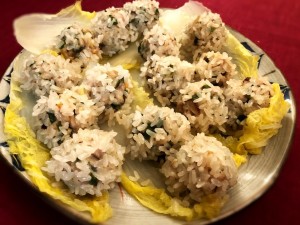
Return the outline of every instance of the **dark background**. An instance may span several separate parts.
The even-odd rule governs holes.
[[[299,82],[300,72],[299,68],[300,58],[300,0],[295,0],[201,0],[204,4],[213,11],[219,13],[226,24],[239,31],[258,45],[273,59],[278,68],[282,71],[290,85],[297,103],[300,99]],[[299,122],[297,122],[293,144],[291,146],[290,153],[275,184],[260,198],[249,206],[217,224],[296,224],[300,217],[300,179],[299,175],[300,170],[299,135]],[[1,177],[0,188],[0,224],[11,225],[42,225],[61,225],[77,224],[48,205],[35,194],[19,177],[15,175],[1,158],[0,163],[0,173]],[[34,12],[56,13],[62,8],[71,4],[76,0],[9,0],[1,3],[0,24],[0,74],[2,75],[11,62],[21,49],[13,35],[12,23],[15,18],[23,14]],[[120,6],[126,1],[118,0],[105,1],[101,0],[83,0],[83,8],[90,11],[102,9],[112,5]],[[161,1],[161,7],[180,7],[185,0]]]

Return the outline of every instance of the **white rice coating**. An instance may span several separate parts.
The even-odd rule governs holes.
[[[74,24],[62,30],[61,34],[57,37],[55,49],[57,51],[64,56],[64,58],[76,59],[80,59],[85,64],[90,61],[98,61],[102,58],[101,53],[99,46],[102,41],[103,35],[97,33],[90,28],[86,27],[82,27],[78,24]]]
[[[174,154],[169,155],[161,170],[166,178],[167,189],[172,195],[181,199],[184,197],[185,202],[192,200],[197,202],[201,202],[203,195],[216,194],[221,196],[225,195],[229,188],[237,183],[237,168],[233,159],[233,155],[227,147],[223,146],[221,142],[217,141],[214,137],[205,136],[204,133],[199,133],[194,139],[188,142],[179,149],[179,151]]]
[[[67,89],[61,94],[58,94],[54,92],[50,92],[48,103],[49,110],[53,112],[56,118],[60,121],[64,122],[68,122],[73,129],[77,130],[80,128],[86,128],[91,126],[97,124],[98,117],[105,109],[104,103],[100,106],[96,104],[93,100],[91,100],[87,94],[81,92],[82,88],[80,87],[73,87],[71,90]]]
[[[31,90],[38,96],[48,96],[51,90],[60,93],[66,88],[70,88],[75,85],[77,85],[82,81],[81,68],[81,63],[77,62],[72,62],[68,59],[65,59],[61,56],[55,56],[47,53],[36,56],[33,55],[24,62],[24,69],[19,77],[22,89],[27,90]]]
[[[197,62],[198,60],[204,52],[212,51],[219,52],[226,41],[228,32],[224,24],[221,19],[220,15],[215,13],[209,12],[205,12],[197,17],[187,28],[185,32],[185,36],[181,40],[182,45],[180,50],[183,58],[189,61],[193,61]]]
[[[82,92],[82,88],[78,86],[75,86],[71,89],[66,89],[61,93],[50,91],[49,97],[42,96],[33,108],[32,116],[36,119],[36,123],[33,125],[38,139],[50,148],[60,145],[65,140],[69,138],[73,133],[78,131],[79,128],[97,127],[99,115],[104,112],[105,106],[96,105],[94,101],[90,99],[88,95]]]
[[[125,11],[126,11],[130,14],[129,19],[129,24],[130,30],[136,30],[141,34],[143,33],[146,28],[151,29],[157,22],[159,18],[160,13],[159,10],[159,2],[152,0],[136,0],[132,2],[125,3],[123,7]]]
[[[73,130],[70,126],[69,122],[59,121],[56,117],[53,111],[50,110],[48,106],[48,97],[42,96],[37,102],[33,109],[33,117],[36,119],[34,125],[33,123],[34,130],[36,134],[37,139],[46,145],[50,149],[59,145],[65,140],[69,138],[73,134]]]
[[[140,160],[146,159],[157,160],[158,157],[170,154],[172,148],[175,148],[182,143],[191,138],[190,129],[190,124],[186,117],[179,113],[174,112],[174,110],[170,108],[166,107],[151,106],[147,106],[143,111],[136,110],[132,117],[132,126],[129,132],[128,139],[129,137],[129,145],[127,148],[127,154],[129,152],[132,159],[138,158]]]
[[[224,52],[224,53],[210,51],[202,54],[199,60],[195,65],[197,76],[199,76],[201,80],[202,79],[207,79],[213,84],[222,87],[226,85],[226,81],[236,76],[237,74],[236,67],[237,66],[231,62],[232,58],[228,56],[228,54]]]
[[[252,112],[258,109],[268,107],[270,103],[270,99],[274,93],[272,86],[269,81],[265,78],[250,78],[248,77],[243,80],[231,79],[227,82],[227,86],[224,90],[224,94],[226,101],[227,106],[228,104],[230,118],[227,123],[232,129],[236,129],[239,127],[236,125],[242,125],[247,116]]]
[[[111,56],[121,51],[124,51],[128,46],[128,44],[136,40],[139,34],[135,31],[128,29],[129,19],[129,13],[121,9],[112,7],[102,11],[98,12],[92,22],[93,29],[98,33],[104,36],[101,43],[99,46],[104,55]]]
[[[185,87],[187,83],[193,81],[195,71],[194,66],[186,61],[182,61],[177,57],[174,56],[160,57],[157,55],[153,55],[150,60],[146,61],[141,69],[140,77],[145,77],[147,86],[152,90],[154,95],[160,103],[164,106],[170,105],[172,102],[176,102],[179,94],[179,90]]]
[[[180,90],[181,95],[181,101],[178,101],[177,106],[177,110],[185,115],[193,126],[198,132],[202,132],[209,133],[216,129],[220,130],[225,132],[223,125],[228,119],[228,108],[226,105],[225,98],[223,94],[223,91],[220,87],[212,85],[208,80],[203,80],[193,83],[189,83],[184,89]]]
[[[150,30],[145,30],[144,35],[144,37],[138,48],[138,50],[141,56],[146,60],[150,58],[151,56],[155,54],[159,56],[178,56],[179,54],[180,45],[178,41],[176,40],[175,36],[161,26],[157,24]]]
[[[113,132],[107,132],[96,129],[92,130],[86,129],[79,129],[78,133],[74,134],[72,138],[65,141],[59,146],[52,149],[51,152],[52,158],[46,162],[46,166],[42,169],[55,177],[56,181],[62,181],[67,185],[71,192],[77,195],[83,195],[87,194],[101,196],[104,191],[114,188],[116,182],[119,182],[123,164],[125,148],[116,143],[114,139],[117,133]]]
[[[124,70],[122,66],[116,66],[114,67],[109,64],[102,65],[98,64],[94,64],[89,66],[85,71],[85,76],[83,81],[81,85],[88,94],[91,99],[97,104],[102,104],[108,107],[112,107],[115,109],[120,108],[122,104],[124,104],[125,100],[128,95],[129,90],[132,86],[129,79],[130,75],[128,70]]]

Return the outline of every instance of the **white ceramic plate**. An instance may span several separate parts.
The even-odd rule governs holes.
[[[260,56],[259,70],[259,74],[268,77],[270,81],[279,83],[285,98],[291,105],[291,109],[282,121],[282,127],[277,135],[272,138],[270,142],[261,155],[251,156],[246,164],[242,165],[239,171],[239,177],[238,184],[230,190],[230,199],[222,210],[219,216],[210,221],[206,220],[189,222],[188,224],[205,224],[219,220],[232,214],[243,208],[261,196],[274,182],[278,175],[288,153],[294,130],[296,113],[295,108],[295,102],[289,87],[283,75],[268,56],[257,46],[248,39],[234,30],[230,29],[234,36],[250,51]],[[144,225],[161,224],[167,225],[170,224],[186,224],[186,222],[172,218],[168,216],[158,214],[144,207],[123,190],[123,197],[118,186],[110,193],[110,202],[113,209],[113,217],[103,224],[108,225],[117,224],[130,225],[141,224],[141,219]],[[15,172],[35,189],[37,189],[31,182],[21,165],[17,156],[11,155],[3,133],[3,120],[6,107],[10,100],[9,95],[11,74],[13,69],[11,64],[2,78],[0,85],[0,144],[1,156],[4,157]],[[60,211],[74,218],[78,221],[87,222],[88,214],[76,212],[63,204],[41,193],[41,196],[51,204],[60,209]],[[150,173],[144,170],[145,173]],[[143,175],[143,172],[139,175]]]

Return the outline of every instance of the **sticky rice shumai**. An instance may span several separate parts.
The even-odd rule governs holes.
[[[208,79],[212,84],[217,86],[224,87],[229,79],[234,78],[237,76],[236,65],[231,62],[232,58],[228,56],[228,54],[224,52],[224,53],[210,51],[206,53],[202,54],[198,62],[195,63],[196,76],[199,76],[199,79]]]
[[[225,131],[223,126],[226,122],[228,118],[228,108],[226,104],[224,94],[223,96],[223,91],[220,87],[212,85],[208,80],[203,80],[193,83],[189,83],[186,87],[180,90],[181,96],[181,100],[177,102],[177,110],[185,115],[193,125],[199,131],[207,133],[212,132],[216,129],[221,131]]]
[[[45,54],[36,55],[32,55],[25,60],[24,64],[24,68],[21,72],[21,76],[17,76],[17,80],[21,83],[21,88],[25,90],[32,90],[36,96],[48,96],[51,90],[57,92],[62,93],[65,88],[70,88],[74,86],[79,84],[82,80],[81,69],[81,63],[77,62],[71,62],[70,59],[64,59],[61,55],[56,56],[49,54],[45,53]]]
[[[86,64],[90,61],[97,61],[102,58],[101,53],[99,46],[103,39],[103,35],[97,33],[88,27],[83,27],[77,24],[73,24],[73,25],[66,28],[62,30],[61,34],[57,37],[56,41],[56,45],[54,49],[66,58],[75,59],[79,59]]]
[[[139,45],[138,50],[140,54],[145,60],[149,59],[152,55],[165,56],[178,56],[179,54],[180,45],[178,41],[176,39],[170,32],[159,25],[158,24],[153,27],[153,28],[149,30],[145,30],[143,39]]]
[[[87,92],[90,98],[100,107],[103,105],[108,109],[111,107],[116,111],[124,104],[129,92],[129,88],[131,87],[131,83],[129,79],[129,72],[121,66],[116,66],[114,67],[109,64],[102,65],[97,64],[86,68],[88,69],[85,72],[85,78],[82,83],[81,87]]]
[[[237,168],[233,159],[233,156],[229,149],[223,145],[213,137],[204,136],[204,133],[199,133],[194,139],[188,142],[179,149],[179,151],[174,154],[169,155],[161,170],[166,179],[167,190],[174,196],[182,200],[183,196],[186,203],[195,201],[197,202],[201,202],[203,196],[211,194],[215,194],[219,196],[224,196],[230,187],[236,184],[237,180]]]
[[[96,129],[92,130],[85,129],[79,129],[78,133],[74,134],[72,138],[65,141],[59,146],[52,149],[51,152],[52,158],[46,162],[46,166],[43,169],[51,175],[55,177],[56,181],[63,181],[68,187],[72,193],[79,195],[83,195],[87,194],[101,196],[103,191],[111,189],[115,186],[115,183],[120,181],[120,177],[122,170],[125,148],[116,143],[115,139],[116,133],[114,132],[107,132]]]
[[[186,61],[181,61],[178,57],[170,56],[164,57],[160,57],[157,55],[153,55],[149,61],[145,62],[141,70],[142,71],[141,76],[145,78],[147,86],[153,91],[156,98],[163,106],[169,106],[172,102],[176,102],[179,95],[179,90],[185,87],[187,83],[193,81],[194,75],[195,70],[193,65]]]
[[[187,28],[185,32],[185,37],[181,41],[181,47],[180,51],[182,58],[183,58],[189,61],[196,62],[200,58],[203,53],[211,51],[216,51],[214,52],[220,51],[226,41],[228,33],[224,23],[222,21],[220,15],[215,13],[209,12],[205,12],[196,18]]]
[[[182,143],[190,139],[190,124],[184,115],[174,112],[174,110],[167,107],[148,106],[142,111],[137,110],[132,116],[132,126],[128,136],[129,140],[128,153],[130,153],[131,158],[146,159],[156,160],[160,156],[169,155],[171,148],[175,148]]]
[[[270,99],[274,94],[273,88],[271,84],[267,79],[263,78],[250,78],[248,77],[243,80],[231,79],[227,82],[226,86],[227,86],[224,90],[224,94],[229,111],[229,119],[226,124],[232,129],[234,130],[238,128],[242,125],[249,114],[254,111],[259,109],[268,107],[270,103]]]
[[[136,30],[141,34],[143,33],[146,28],[150,29],[156,24],[158,20],[160,15],[159,6],[159,2],[151,0],[137,0],[135,1],[126,3],[123,7],[125,11],[129,12],[129,24],[130,30]]]

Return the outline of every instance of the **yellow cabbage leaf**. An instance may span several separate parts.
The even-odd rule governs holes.
[[[123,65],[122,66],[123,68],[128,70],[135,69],[140,69],[140,65],[144,62],[143,61],[138,52],[138,48],[136,44],[137,43],[134,43],[130,45],[129,46],[125,51],[121,52],[114,56],[109,58],[107,57],[103,58],[100,63],[104,64],[108,62],[109,63],[113,66]]]
[[[149,97],[149,93],[146,92],[142,86],[139,86],[137,81],[132,80],[132,84],[133,86],[131,90],[133,94],[134,98],[134,99],[131,106],[134,110],[137,106],[139,107],[142,109],[143,109],[148,105],[153,105],[153,99]]]
[[[56,57],[58,56],[58,53],[55,51],[50,49],[46,49],[42,51],[41,54],[48,54],[52,55]]]
[[[160,189],[152,186],[142,186],[137,182],[130,180],[125,173],[122,173],[121,180],[122,185],[128,193],[138,200],[141,204],[150,209],[158,213],[169,215],[175,217],[189,221],[194,219],[207,218],[212,218],[218,215],[221,209],[227,200],[227,196],[223,198],[217,197],[213,195],[208,196],[204,197],[202,203],[196,204],[191,208],[182,206],[177,200],[168,195],[164,189]]]
[[[250,52],[242,45],[238,39],[233,36],[229,31],[228,33],[228,37],[226,43],[226,44],[223,50],[227,52],[232,58],[233,62],[237,65],[237,69],[239,73],[242,77],[258,77],[258,68],[257,70],[259,57],[256,55],[254,55]]]
[[[236,153],[238,143],[238,139],[236,137],[230,136],[225,137],[219,134],[213,134],[212,136],[216,138],[219,141],[225,146],[230,149],[231,152]],[[243,154],[247,153],[246,151],[244,152],[239,152],[239,154]]]
[[[75,4],[63,9],[57,13],[57,16],[60,17],[64,18],[65,17],[81,17],[83,21],[84,20],[89,20],[93,19],[96,15],[96,12],[83,11],[82,8],[81,4],[81,0],[77,0],[75,3]]]
[[[241,153],[241,155],[237,153],[234,153],[233,158],[235,162],[237,168],[238,168],[243,164],[247,162],[247,154],[242,155]]]
[[[19,113],[23,106],[20,96],[21,95],[19,87],[12,81],[10,94],[11,102],[6,109],[5,118],[5,125],[4,130],[8,139],[7,141],[9,145],[11,153],[19,155],[21,162],[33,184],[35,184],[40,191],[46,193],[54,199],[59,200],[74,209],[84,212],[89,212],[91,215],[90,222],[101,222],[106,220],[112,216],[112,210],[110,207],[108,202],[109,198],[108,193],[104,193],[102,197],[81,197],[73,195],[65,188],[59,188],[51,185],[52,180],[48,178],[44,172],[40,169],[45,165],[46,161],[50,159],[50,154],[48,149],[37,140],[34,133],[31,129],[25,118],[20,116]]]
[[[288,102],[286,102],[278,84],[274,83],[272,85],[274,92],[274,96],[271,97],[270,102],[270,106],[267,108],[262,108],[253,112],[249,114],[245,122],[243,130],[243,134],[240,138],[237,147],[237,152],[245,150],[252,154],[260,154],[263,147],[267,145],[269,140],[272,136],[276,135],[278,131],[281,126],[281,121],[288,111],[290,106]]]

